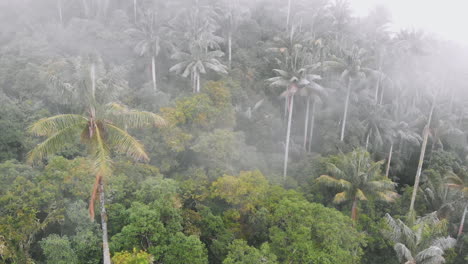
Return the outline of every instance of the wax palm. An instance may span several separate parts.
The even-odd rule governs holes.
[[[426,202],[427,207],[432,211],[436,211],[439,218],[447,218],[450,213],[454,211],[455,207],[459,201],[459,196],[457,192],[449,187],[446,183],[445,180],[450,177],[457,176],[451,171],[447,171],[442,174],[436,172],[432,170],[428,170],[423,174],[426,176],[426,180],[422,186],[423,197]]]
[[[394,242],[394,249],[401,264],[441,264],[446,262],[443,255],[446,250],[454,247],[456,243],[456,240],[450,237],[443,237],[442,235],[445,230],[445,221],[439,221],[435,213],[433,213],[424,217],[420,218],[413,224],[408,225],[399,219],[395,219],[388,214],[385,216],[390,230],[384,231],[384,235]]]
[[[289,153],[290,133],[291,131],[292,115],[294,107],[294,96],[299,90],[301,88],[311,83],[307,78],[308,76],[307,72],[309,68],[318,66],[311,66],[307,65],[303,67],[298,68],[297,58],[298,56],[291,57],[287,49],[279,50],[283,56],[284,60],[277,59],[278,64],[283,69],[276,69],[272,70],[279,76],[267,79],[271,87],[278,87],[285,89],[280,96],[285,98],[285,114],[288,113],[288,121],[286,137],[285,154],[284,163],[283,178],[285,179],[287,175],[287,169]],[[294,48],[294,54],[303,54],[305,53],[300,44],[297,44]],[[313,74],[308,77],[313,79]]]
[[[179,62],[170,68],[170,70],[182,75],[185,79],[190,75],[192,88],[194,93],[200,92],[200,74],[207,74],[207,69],[210,69],[215,72],[227,74],[227,67],[220,62],[220,58],[224,56],[224,53],[218,50],[211,51],[207,51],[202,47],[198,45],[193,45],[188,52],[179,51],[174,53],[171,58]]]
[[[393,202],[399,195],[394,191],[396,184],[390,180],[382,177],[381,172],[382,161],[378,162],[374,162],[370,157],[369,153],[361,149],[345,154],[339,154],[336,159],[332,159],[327,162],[327,169],[331,175],[323,175],[316,179],[317,183],[336,188],[340,191],[334,197],[333,202],[338,204],[348,201],[352,201],[351,218],[356,221],[359,201],[365,201],[369,199],[374,198],[389,202]]]
[[[379,147],[383,146],[384,142],[391,142],[394,136],[394,132],[392,129],[392,123],[388,116],[388,108],[384,106],[380,105],[373,104],[369,104],[363,109],[365,117],[362,123],[366,130],[367,137],[366,135],[365,149],[367,150],[371,139],[374,147]]]
[[[233,35],[237,29],[243,19],[246,19],[246,15],[248,14],[248,10],[241,7],[239,0],[226,0],[224,1],[220,1],[220,5],[215,8],[216,14],[216,19],[221,28],[225,33],[227,38],[227,42],[228,66],[231,70],[232,58],[232,41]]]
[[[157,23],[156,17],[154,12],[150,11],[143,14],[141,21],[137,25],[137,27],[129,29],[127,32],[136,42],[134,47],[134,51],[140,56],[148,55],[151,59],[151,68],[153,88],[157,92],[157,78],[155,61],[161,49],[160,45],[161,43],[161,28]]]
[[[465,204],[464,210],[462,216],[457,236],[458,238],[463,232],[463,231],[466,215],[468,212],[468,203],[466,202],[468,198],[468,182],[466,179],[462,178],[457,175],[453,173],[452,173],[448,175],[447,175],[445,179],[447,183],[448,182],[447,186],[452,189],[454,189],[460,191],[463,196],[463,197]]]
[[[309,142],[308,151],[310,151],[312,142],[315,122],[315,116],[316,104],[321,102],[323,98],[327,96],[327,90],[317,82],[322,79],[320,75],[311,74],[307,74],[306,79],[308,83],[300,90],[300,95],[306,97],[307,102],[306,105],[306,112],[304,126],[304,140],[303,145],[304,149],[307,149],[307,142]],[[309,127],[309,113],[310,115],[310,130]],[[310,108],[312,109],[310,114]],[[312,104],[312,107],[309,106]]]
[[[90,217],[94,220],[94,205],[97,195],[100,194],[101,210],[101,221],[103,233],[103,245],[104,263],[110,263],[110,257],[107,234],[107,216],[105,208],[104,179],[112,175],[112,151],[128,156],[135,160],[147,161],[149,158],[144,149],[143,145],[126,131],[127,128],[137,128],[148,125],[164,125],[163,118],[153,113],[128,109],[126,106],[116,103],[102,105],[97,103],[94,88],[91,93],[86,115],[72,114],[64,114],[42,119],[30,126],[29,130],[33,135],[48,137],[28,153],[28,161],[32,163],[37,162],[59,151],[69,142],[73,142],[78,138],[88,147],[90,157],[94,162],[95,181],[92,191],[89,207]]]
[[[369,68],[365,67],[365,66],[369,61],[364,50],[354,47],[351,52],[344,55],[344,58],[333,56],[331,60],[324,62],[324,67],[328,70],[338,72],[341,76],[342,81],[344,81],[346,85],[346,93],[345,104],[342,123],[341,133],[340,140],[343,141],[344,139],[348,110],[351,91],[352,81],[363,76],[367,73],[369,74],[375,72]]]

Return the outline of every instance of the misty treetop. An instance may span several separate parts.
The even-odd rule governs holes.
[[[352,1],[340,0],[124,0],[0,0],[0,263],[172,264],[187,263],[306,263],[459,264],[468,262],[468,238],[465,221],[468,211],[468,95],[466,91],[468,52],[461,46],[416,29],[390,31],[391,15],[384,7],[376,7],[365,17],[356,17],[351,10]]]

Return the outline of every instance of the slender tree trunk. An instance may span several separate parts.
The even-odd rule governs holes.
[[[200,74],[201,73],[197,72],[196,77],[196,85],[197,87],[196,90],[198,94],[200,91]]]
[[[312,102],[311,120],[310,125],[309,139],[308,152],[311,152],[312,141],[314,132],[315,118],[315,111],[316,103],[314,99]]]
[[[99,189],[100,187],[100,194],[101,214],[102,235],[103,245],[103,263],[106,264],[111,264],[110,254],[109,247],[108,239],[107,220],[107,215],[105,205],[105,198],[104,187],[101,178]]]
[[[92,62],[90,72],[91,85],[93,100],[95,96],[96,86],[96,77],[95,64],[93,63]]]
[[[371,130],[369,130],[368,134],[367,134],[365,146],[365,150],[368,151],[368,147],[370,138]]]
[[[137,0],[134,0],[133,3],[134,19],[134,23],[137,24]]]
[[[62,6],[62,0],[58,0],[57,4],[58,6],[58,13],[61,26],[62,24],[63,26],[63,21]]]
[[[389,175],[389,171],[392,157],[393,149],[393,143],[391,143],[391,145],[388,158],[386,170],[386,174],[385,175],[387,179]]]
[[[353,227],[354,225],[354,224],[357,218],[357,211],[358,201],[357,197],[354,197],[353,204],[352,203],[351,217],[353,221]]]
[[[232,33],[233,32],[229,31],[228,36],[228,65],[230,70],[232,66],[231,67],[232,61]]]
[[[384,90],[385,86],[382,86],[381,89],[381,95],[379,104],[382,105],[383,101],[383,100],[385,89]]]
[[[376,105],[378,101],[379,85],[380,87],[381,77],[381,63],[379,63],[379,73],[377,79],[375,91],[375,95],[374,97],[375,103]]]
[[[287,170],[289,151],[290,135],[291,129],[292,117],[294,102],[294,95],[291,96],[289,111],[288,120],[286,139],[285,153],[284,162],[283,180],[286,180],[287,174]]]
[[[152,77],[153,85],[153,89],[156,93],[157,89],[156,74],[155,57],[153,54],[152,59]]]
[[[192,92],[195,93],[196,91],[196,76],[195,72],[192,72],[191,75],[191,80]]]
[[[467,209],[468,205],[466,205],[464,209],[464,210],[460,224],[457,236],[457,241],[458,239],[461,235],[462,235],[465,221],[465,218],[467,213],[468,207]]]
[[[428,121],[424,129],[423,134],[423,144],[422,144],[420,156],[416,175],[415,180],[410,206],[409,213],[413,212],[414,208],[414,205],[418,188],[419,188],[420,177],[421,175],[424,158],[427,145],[428,137],[429,133],[429,129],[435,105],[435,96],[434,98],[429,116]]]
[[[345,102],[345,107],[343,116],[343,120],[341,132],[340,141],[343,141],[344,139],[345,130],[347,117],[348,111],[349,103],[351,88],[351,79],[348,79],[347,88],[347,92]]]
[[[290,19],[291,5],[292,0],[288,0],[288,5],[287,16],[286,27],[287,25],[286,29],[289,30]]]
[[[303,145],[305,151],[307,148],[307,139],[308,135],[309,119],[310,100],[310,96],[307,97],[306,112],[305,119],[304,136],[304,140]]]

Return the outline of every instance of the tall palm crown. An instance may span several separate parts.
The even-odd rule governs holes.
[[[184,78],[191,77],[192,87],[194,92],[200,92],[200,74],[206,74],[208,69],[214,70],[214,72],[227,74],[227,67],[220,62],[220,58],[224,57],[224,53],[218,50],[209,51],[197,45],[193,45],[188,52],[179,51],[174,53],[171,58],[179,62],[171,67],[170,70],[182,75]]]
[[[66,142],[74,142],[76,138],[80,138],[82,143],[87,146],[91,157],[94,162],[94,167],[96,178],[92,194],[90,205],[90,214],[93,219],[94,216],[94,203],[98,189],[98,185],[102,182],[103,178],[110,176],[112,170],[111,161],[111,151],[126,155],[136,160],[142,160],[147,161],[149,158],[144,149],[143,145],[126,131],[127,128],[138,128],[149,125],[153,125],[160,126],[165,124],[164,119],[156,114],[148,112],[129,109],[125,106],[118,103],[100,104],[96,97],[96,89],[100,89],[96,84],[96,79],[91,77],[92,81],[90,87],[86,90],[89,94],[89,104],[84,114],[63,114],[41,119],[30,126],[29,130],[33,135],[47,137],[47,139],[38,145],[28,153],[28,160],[32,163],[39,161],[61,150]],[[95,77],[95,68],[92,66],[90,70],[90,75]]]
[[[197,0],[195,4],[190,10],[184,10],[168,24],[171,32],[178,41],[179,45],[175,44],[175,51],[171,58],[178,62],[169,70],[175,72],[186,78],[190,75],[193,92],[200,92],[200,74],[206,74],[208,68],[215,72],[227,74],[227,67],[220,61],[224,54],[220,49],[220,45],[224,40],[220,37],[214,34],[217,28],[216,22],[214,18],[216,14],[210,6],[200,5]]]
[[[420,218],[413,224],[408,225],[399,219],[395,219],[388,214],[385,216],[390,230],[384,231],[384,235],[394,242],[394,249],[399,259],[400,263],[409,264],[441,264],[446,262],[443,255],[446,250],[454,247],[456,243],[456,240],[450,237],[443,237],[445,222],[438,219],[435,213],[433,213],[424,217]]]
[[[144,54],[158,55],[160,48],[160,44],[161,36],[160,28],[157,24],[156,15],[154,12],[144,12],[143,16],[138,24],[135,28],[128,29],[127,32],[129,34],[137,41],[134,48],[135,53],[139,54],[141,56],[146,55]]]
[[[353,220],[356,220],[358,202],[368,200],[372,198],[376,198],[384,201],[393,202],[399,195],[394,191],[396,184],[390,180],[385,178],[381,174],[381,168],[383,161],[375,162],[370,158],[370,154],[363,150],[356,150],[347,154],[341,154],[329,160],[326,164],[330,175],[323,175],[315,180],[320,184],[336,188],[340,191],[336,194],[333,200],[334,203],[342,203],[346,201],[353,201],[351,216]]]

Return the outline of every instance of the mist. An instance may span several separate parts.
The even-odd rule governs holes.
[[[468,238],[466,231],[468,164],[467,112],[468,52],[463,27],[463,4],[444,5],[433,2],[318,0],[41,0],[0,0],[0,263],[310,263],[415,263],[465,263],[468,259]]]

